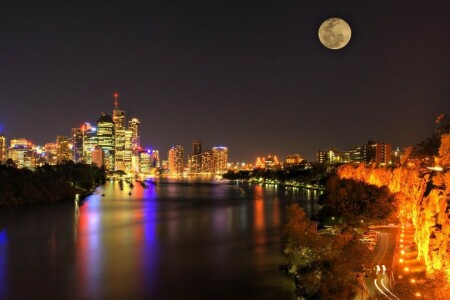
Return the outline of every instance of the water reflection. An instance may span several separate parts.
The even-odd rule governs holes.
[[[162,181],[145,189],[137,183],[132,187],[124,183],[122,191],[116,182],[109,182],[101,189],[81,203],[68,203],[61,205],[0,211],[0,298],[62,298],[66,299],[133,298],[165,299],[192,298],[232,299],[237,298],[260,299],[292,299],[292,282],[278,273],[278,264],[284,259],[281,255],[281,228],[284,220],[286,205],[293,202],[299,202],[309,214],[316,212],[318,207],[315,203],[319,193],[290,188],[242,184],[235,186],[205,183],[198,184],[190,182],[178,183]]]

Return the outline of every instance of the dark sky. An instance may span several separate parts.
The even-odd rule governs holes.
[[[436,116],[441,113],[450,114],[450,5],[447,0],[434,1],[350,0],[311,1],[213,0],[148,1],[146,5],[130,1],[29,1],[3,0],[0,11],[0,128],[7,137],[26,137],[39,144],[55,140],[56,134],[69,135],[71,129],[87,121],[95,123],[102,111],[112,113],[114,92],[120,92],[120,107],[141,120],[143,144],[160,150],[164,159],[170,146],[179,143],[190,149],[191,139],[202,139],[205,147],[224,145],[229,147],[230,159],[234,161],[253,161],[257,155],[299,153],[314,160],[316,150],[335,146],[342,150],[366,142],[370,138],[402,147],[415,143],[431,134]],[[352,28],[352,38],[348,46],[340,50],[328,50],[320,44],[317,33],[320,23],[331,16],[345,19]]]

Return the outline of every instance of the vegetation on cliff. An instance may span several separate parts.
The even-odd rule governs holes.
[[[105,172],[97,167],[80,163],[73,163],[72,161],[64,162],[54,166],[46,165],[39,167],[34,171],[25,168],[17,169],[10,160],[5,164],[0,166],[0,206],[10,206],[30,204],[53,203],[69,200],[74,200],[76,194],[83,196],[89,193],[99,184],[105,180]]]
[[[322,235],[317,232],[317,223],[313,222],[307,218],[302,208],[297,204],[292,204],[288,209],[288,222],[285,228],[286,243],[284,253],[288,259],[284,270],[296,280],[297,295],[309,299],[354,299],[359,284],[355,279],[356,273],[362,271],[362,266],[368,263],[370,254],[351,229],[344,230],[338,235]]]

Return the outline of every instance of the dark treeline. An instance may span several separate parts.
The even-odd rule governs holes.
[[[319,212],[318,218],[321,225],[335,225],[339,223],[346,224],[357,225],[361,220],[365,220],[369,223],[377,222],[387,219],[394,211],[394,203],[395,195],[390,193],[389,189],[385,186],[379,187],[348,179],[340,179],[336,174],[332,174],[329,178],[326,184],[326,192],[320,197],[319,202],[322,207]]]
[[[324,184],[326,179],[327,173],[326,167],[324,164],[320,164],[316,163],[318,164],[313,164],[311,168],[306,168],[302,166],[290,168],[283,170],[272,170],[256,168],[250,171],[240,171],[236,172],[232,171],[228,171],[227,173],[223,174],[223,178],[231,180],[243,179],[245,180],[252,179],[257,179],[262,178],[266,180],[277,180],[281,182],[290,181],[294,181],[313,184]]]
[[[70,161],[60,163],[54,166],[46,165],[39,167],[34,171],[25,168],[17,169],[10,160],[5,164],[0,166],[0,206],[10,206],[31,204],[54,203],[69,200],[74,200],[77,193],[82,197],[92,192],[96,186],[105,181],[105,174],[104,170],[92,165],[77,163]]]

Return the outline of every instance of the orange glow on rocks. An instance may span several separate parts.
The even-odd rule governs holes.
[[[424,261],[427,273],[431,275],[438,271],[445,271],[450,282],[450,228],[449,213],[447,209],[447,202],[450,202],[450,170],[443,172],[434,172],[413,167],[402,166],[393,169],[380,167],[347,164],[340,167],[337,172],[340,177],[360,181],[380,187],[387,186],[391,193],[395,194],[396,213],[399,218],[410,220],[415,228],[414,240],[417,246],[417,258]],[[405,250],[400,250],[403,255]],[[405,237],[402,232],[401,237]]]

